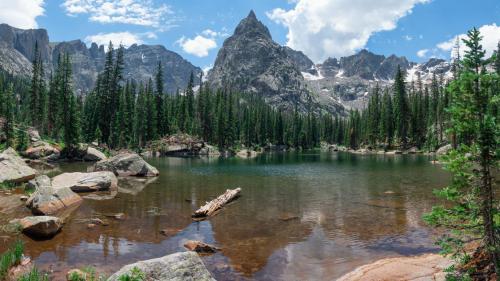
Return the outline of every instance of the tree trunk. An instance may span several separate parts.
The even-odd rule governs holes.
[[[196,211],[194,213],[192,216],[194,218],[203,218],[208,217],[212,215],[218,210],[228,203],[235,199],[240,195],[241,189],[242,188],[237,188],[233,190],[228,189],[226,192],[215,199],[207,203],[201,207]]]

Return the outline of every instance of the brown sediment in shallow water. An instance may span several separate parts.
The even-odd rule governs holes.
[[[446,174],[429,163],[428,158],[421,156],[408,158],[378,157],[349,155],[287,153],[280,155],[261,155],[253,161],[226,159],[155,158],[147,160],[160,170],[160,176],[153,181],[132,181],[119,184],[119,194],[113,199],[98,201],[85,199],[81,206],[67,218],[62,231],[52,240],[39,242],[20,236],[11,236],[4,242],[0,238],[0,251],[4,250],[18,238],[25,240],[27,253],[43,270],[54,269],[54,276],[63,278],[68,270],[93,265],[102,273],[112,273],[124,265],[185,250],[183,246],[187,240],[199,240],[218,247],[221,251],[202,259],[217,280],[249,280],[289,279],[295,276],[310,280],[333,280],[361,265],[389,256],[410,255],[435,251],[432,233],[421,220],[421,216],[436,203],[432,190],[448,183]],[[192,222],[191,215],[199,206],[235,186],[241,186],[245,194],[233,204],[226,205],[221,213],[204,222]],[[84,164],[64,164],[60,165],[62,172],[86,171]],[[108,221],[108,226],[97,225],[88,229],[89,220],[95,217]],[[124,213],[121,221],[106,215]],[[25,216],[15,211],[13,219]],[[390,189],[396,194],[383,194]],[[19,211],[25,210],[21,203]]]

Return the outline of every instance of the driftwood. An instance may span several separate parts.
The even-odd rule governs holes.
[[[241,188],[237,188],[233,190],[228,189],[226,192],[215,199],[209,202],[208,202],[196,211],[194,213],[192,216],[194,218],[205,218],[211,216],[218,210],[224,206],[226,204],[239,197],[241,190]]]

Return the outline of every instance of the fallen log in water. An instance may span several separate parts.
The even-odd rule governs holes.
[[[192,216],[194,218],[204,218],[208,217],[212,215],[226,204],[239,197],[241,190],[241,188],[237,188],[233,190],[228,189],[226,192],[215,199],[209,202],[208,202],[196,211],[194,213]]]

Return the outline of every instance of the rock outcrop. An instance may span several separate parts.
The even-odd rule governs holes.
[[[17,153],[14,149],[8,148],[0,154],[0,183],[6,182],[17,183],[26,182],[34,178],[36,174],[36,170],[28,166],[25,162]]]
[[[57,176],[52,179],[52,187],[57,190],[58,189],[70,188],[73,192],[91,192],[100,191],[117,190],[117,179],[114,173],[107,171],[98,171],[100,172],[82,173],[78,172],[72,173],[65,173]]]
[[[96,163],[93,167],[94,171],[110,171],[119,176],[132,176],[147,177],[158,176],[159,174],[158,170],[154,167],[146,162],[144,159],[137,154],[133,153],[122,153],[117,155],[106,160],[100,161]]]
[[[24,234],[34,238],[39,238],[44,239],[51,238],[57,234],[61,230],[62,226],[62,222],[59,218],[51,216],[31,216],[21,219],[12,221],[11,223],[18,224]]]
[[[26,202],[26,206],[36,215],[52,215],[57,213],[68,207],[82,203],[82,198],[74,192],[68,187],[53,188],[50,178],[44,175],[35,178],[28,183],[28,187],[35,189],[35,191]]]
[[[116,281],[121,280],[120,277],[127,275],[131,276],[133,268],[136,268],[143,272],[145,276],[145,280],[154,281],[172,280],[195,281],[215,281],[201,260],[195,252],[183,252],[179,253],[173,254],[161,258],[153,259],[139,262],[125,266],[109,278],[108,281]]]

